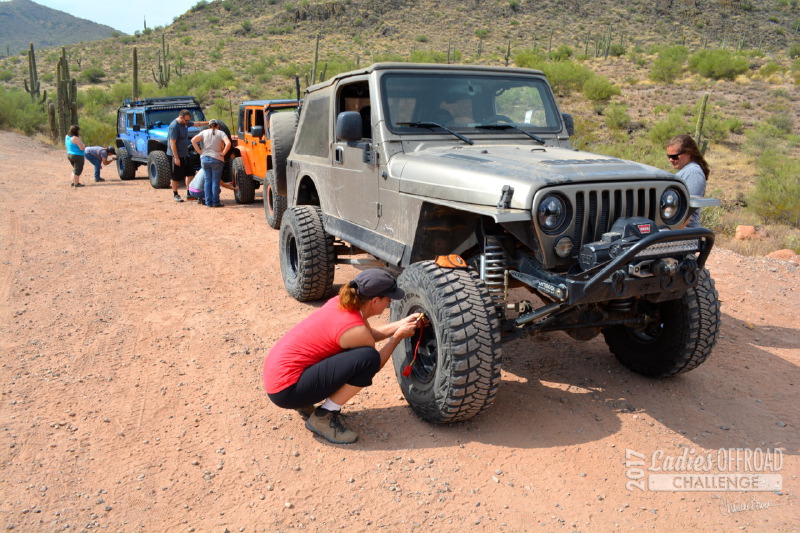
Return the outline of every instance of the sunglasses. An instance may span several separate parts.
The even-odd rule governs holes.
[[[671,160],[676,160],[682,155],[687,152],[683,151],[682,151],[675,154],[666,154],[668,159]]]

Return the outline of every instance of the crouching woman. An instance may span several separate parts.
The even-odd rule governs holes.
[[[401,340],[414,334],[420,314],[415,313],[398,321],[374,327],[367,320],[382,313],[393,299],[403,298],[405,292],[398,287],[395,278],[382,269],[370,269],[361,272],[322,307],[314,312],[286,333],[275,345],[266,357],[263,370],[264,385],[270,400],[279,407],[298,410],[305,418],[308,429],[333,443],[346,444],[355,442],[359,436],[344,422],[341,408],[363,388],[371,385],[373,378],[386,363]],[[376,350],[376,342],[387,340],[380,350]],[[319,407],[313,407],[317,402],[323,402]]]

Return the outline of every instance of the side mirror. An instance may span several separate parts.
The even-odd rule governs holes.
[[[257,126],[253,126],[250,132],[250,134],[254,137],[260,138],[264,137],[264,127],[259,125]]]
[[[567,131],[568,136],[572,137],[575,133],[574,120],[572,115],[567,113],[562,113],[562,115]]]
[[[363,136],[362,121],[360,113],[353,111],[346,111],[339,114],[336,121],[336,139],[348,142],[361,140]]]

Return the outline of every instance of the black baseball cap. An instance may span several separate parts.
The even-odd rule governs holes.
[[[405,296],[405,292],[398,287],[396,279],[388,272],[384,270],[375,268],[362,271],[357,275],[351,283],[355,286],[358,296],[364,299],[370,299],[374,297],[388,297],[392,299],[400,299]]]

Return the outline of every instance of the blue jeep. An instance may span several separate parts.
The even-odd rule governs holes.
[[[133,101],[127,100],[118,108],[116,145],[117,149],[117,166],[119,175],[122,180],[134,179],[138,166],[146,164],[151,185],[155,188],[169,188],[171,177],[171,162],[166,153],[168,142],[168,129],[171,122],[176,118],[181,109],[187,109],[191,112],[193,121],[205,121],[205,116],[198,102],[191,96],[150,98]],[[200,157],[189,144],[190,159],[195,169],[200,169]],[[193,127],[189,129],[189,139],[198,133],[201,129]]]

